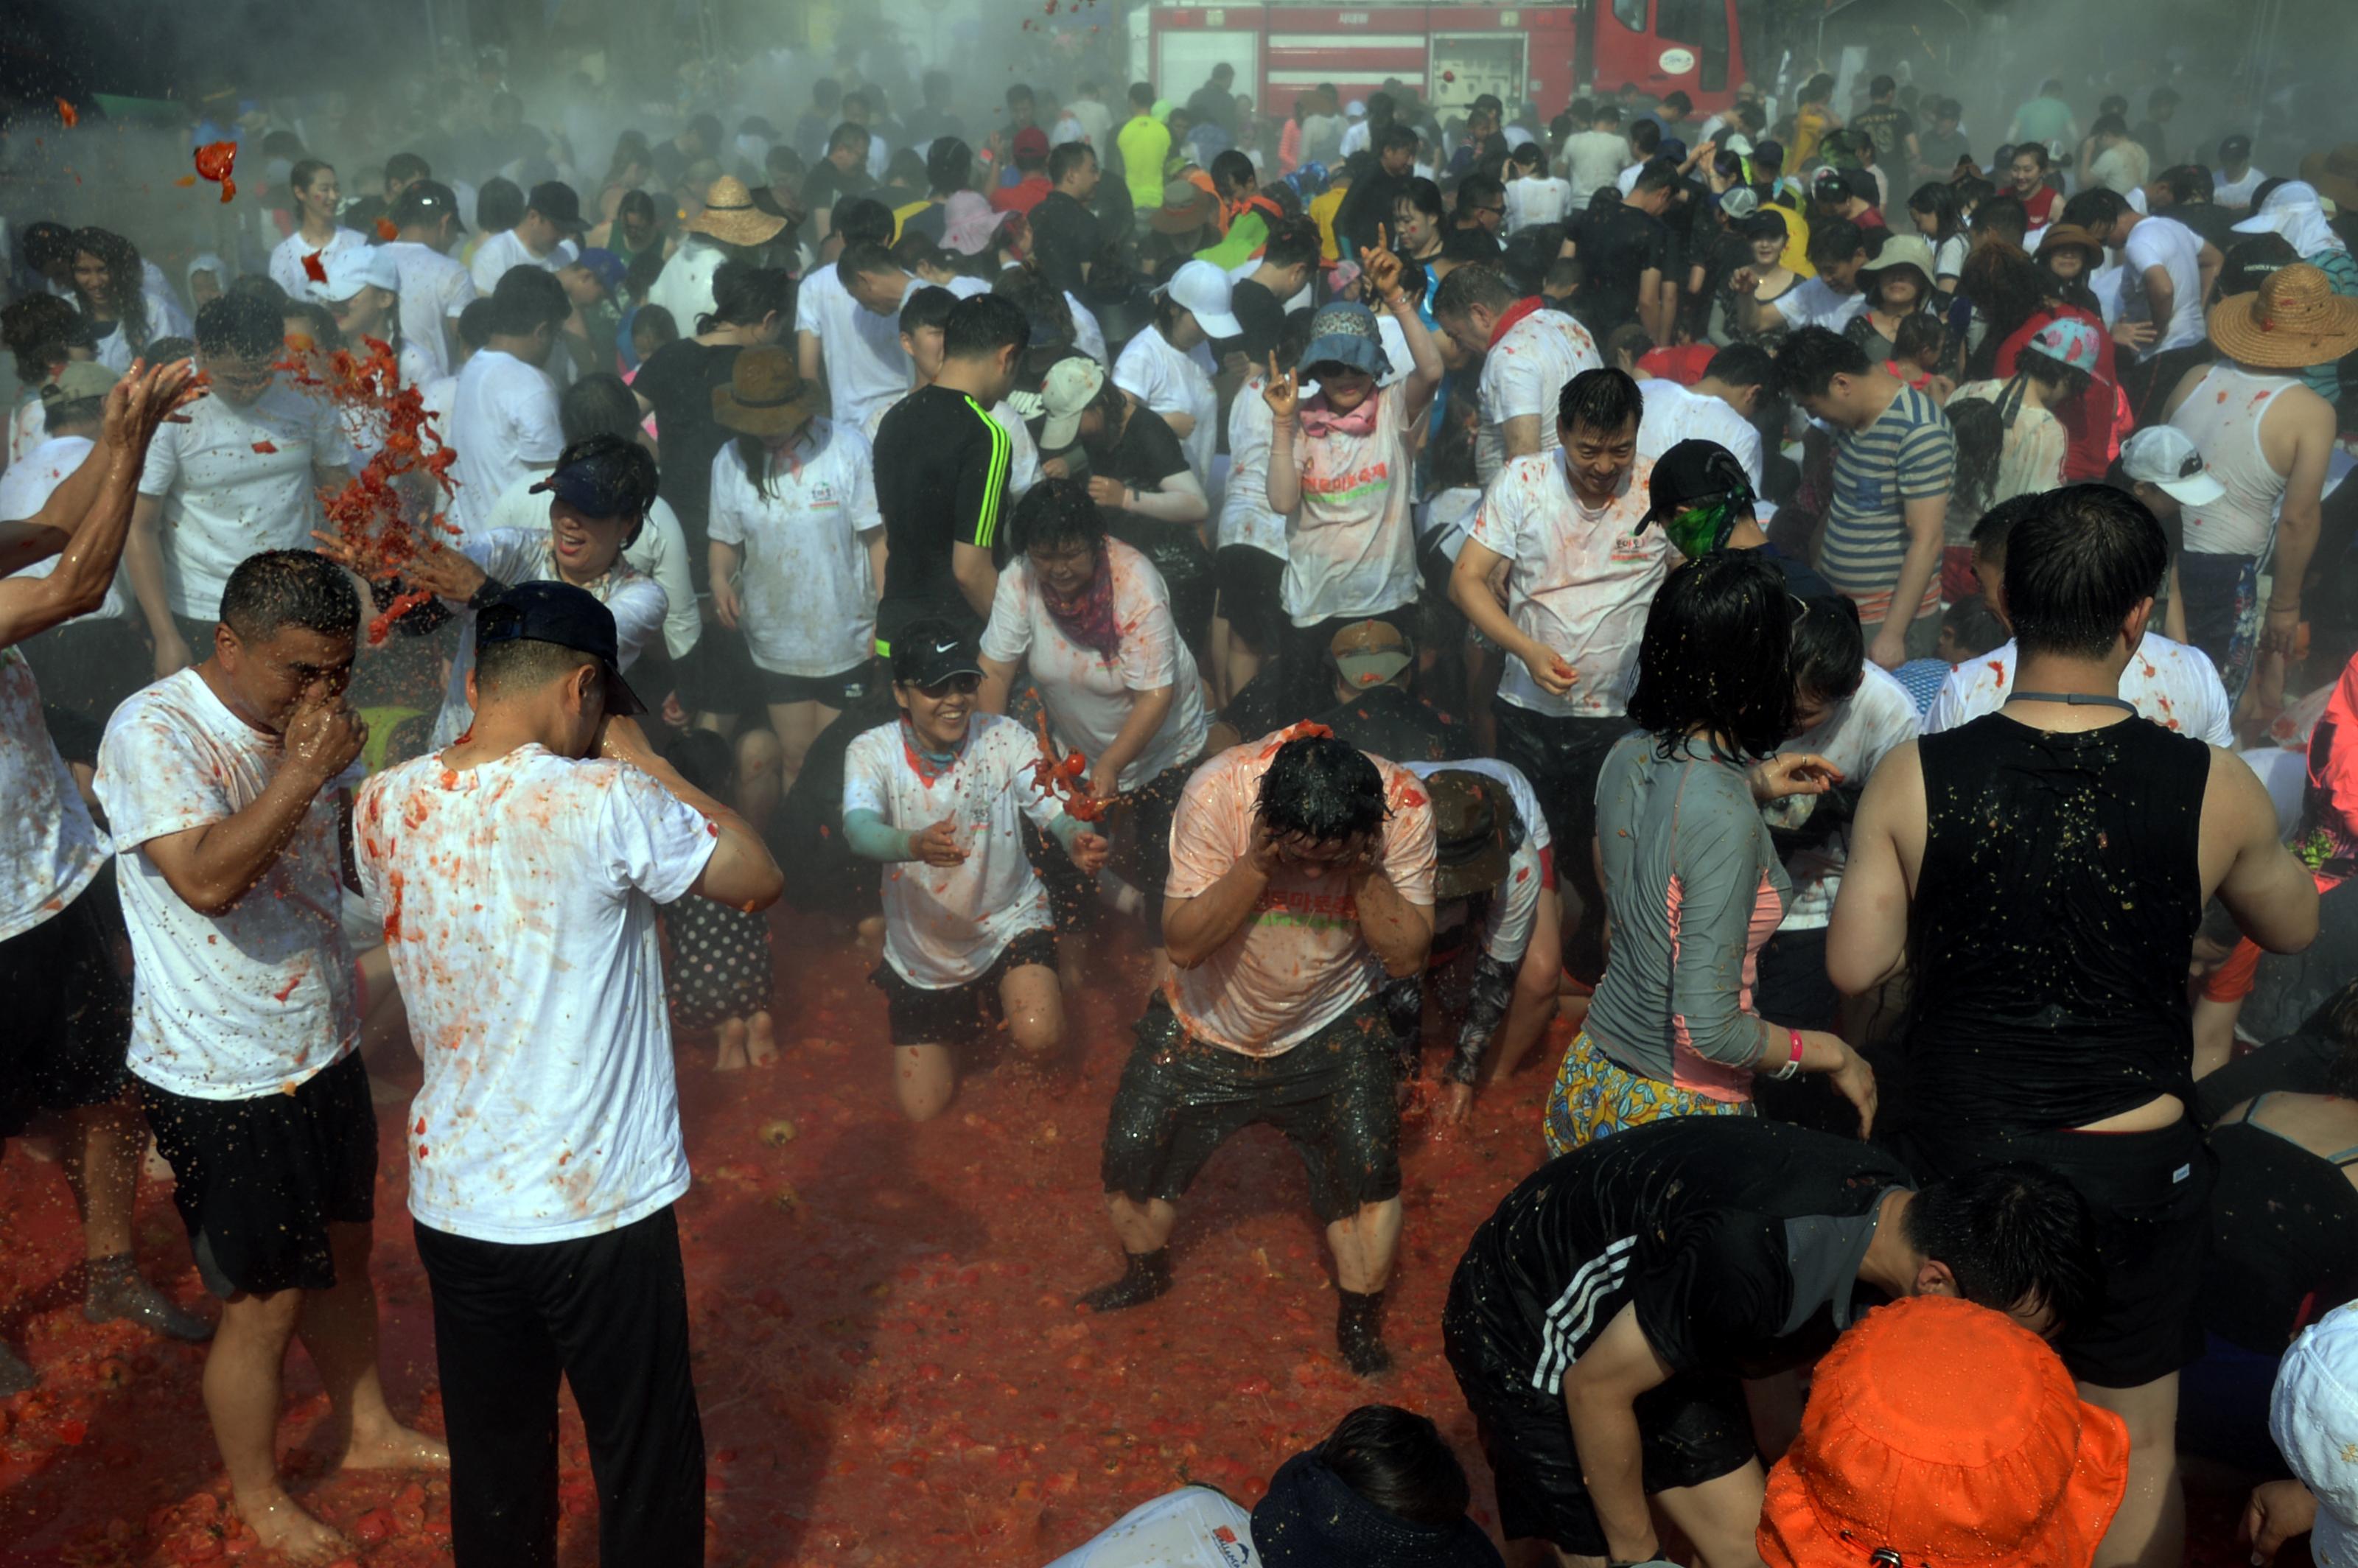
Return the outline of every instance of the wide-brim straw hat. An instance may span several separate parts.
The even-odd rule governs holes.
[[[756,206],[746,185],[735,177],[722,176],[708,186],[702,212],[687,226],[690,232],[700,233],[730,244],[750,246],[764,243],[775,237],[786,225],[784,218],[766,212]]]
[[[728,429],[762,437],[791,434],[806,425],[815,413],[814,388],[800,376],[793,351],[774,345],[743,348],[734,362],[729,384],[712,389],[711,403],[715,420]]]
[[[2326,274],[2313,265],[2296,263],[2265,278],[2257,290],[2223,298],[2208,314],[2208,336],[2222,354],[2254,367],[2293,370],[2331,362],[2358,350],[2358,298],[2337,296]]]

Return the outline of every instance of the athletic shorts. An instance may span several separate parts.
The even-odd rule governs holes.
[[[2065,1130],[2009,1137],[1921,1127],[1898,1135],[1893,1147],[1921,1180],[1930,1181],[1987,1163],[2017,1160],[2046,1165],[2072,1184],[2094,1210],[2103,1300],[2088,1321],[2067,1324],[2055,1346],[2076,1379],[2104,1388],[2135,1388],[2179,1371],[2201,1356],[2204,1336],[2193,1311],[2211,1243],[2210,1201],[2217,1163],[2190,1116],[2168,1127],[2143,1132],[2093,1133]]]
[[[1276,1126],[1295,1148],[1308,1173],[1314,1210],[1324,1224],[1349,1217],[1363,1206],[1399,1196],[1401,1182],[1397,1152],[1398,1114],[1390,1032],[1379,1000],[1371,995],[1320,1031],[1277,1056],[1253,1057],[1189,1035],[1159,991],[1136,1027],[1137,1039],[1113,1099],[1101,1159],[1102,1184],[1140,1203],[1182,1197],[1211,1154],[1232,1135],[1255,1123]]]
[[[942,989],[919,988],[903,978],[886,961],[879,964],[870,981],[886,994],[891,1045],[961,1044],[982,1033],[999,1011],[1001,980],[1012,969],[1031,965],[1055,968],[1058,960],[1055,930],[1041,928],[1023,932],[1012,938],[990,968],[971,981]]]
[[[0,943],[0,994],[10,1014],[0,1033],[0,1138],[16,1136],[42,1116],[110,1103],[120,1098],[128,1081],[124,1066],[129,1041],[131,986],[117,966],[112,932],[122,928],[111,867],[102,871],[71,903],[38,925]]]
[[[228,1101],[185,1097],[142,1081],[138,1087],[158,1149],[176,1173],[175,1199],[204,1283],[216,1296],[331,1288],[336,1282],[328,1225],[371,1222],[378,1157],[377,1125],[362,1059],[355,1050],[293,1090]]]
[[[840,711],[854,706],[870,690],[873,667],[871,661],[864,661],[849,669],[828,676],[808,677],[763,670],[755,671],[763,702],[766,707],[811,702]]]
[[[1560,1387],[1541,1390],[1531,1386],[1531,1357],[1509,1353],[1495,1331],[1482,1303],[1510,1300],[1510,1292],[1485,1278],[1483,1269],[1468,1259],[1455,1271],[1443,1320],[1444,1348],[1494,1476],[1502,1536],[1509,1541],[1541,1538],[1572,1553],[1603,1558],[1606,1542],[1585,1483]],[[1648,1494],[1698,1485],[1738,1470],[1757,1454],[1741,1382],[1733,1378],[1683,1372],[1638,1398],[1642,1479]]]
[[[1248,545],[1231,545],[1219,548],[1214,559],[1214,571],[1220,615],[1238,637],[1265,656],[1275,654],[1285,621],[1282,604],[1282,584],[1287,563],[1285,558]]]

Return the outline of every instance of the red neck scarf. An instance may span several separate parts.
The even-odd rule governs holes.
[[[1542,308],[1542,298],[1536,295],[1520,300],[1498,318],[1486,348],[1495,348],[1499,341],[1516,325]]]
[[[1112,577],[1108,551],[1102,543],[1097,550],[1095,570],[1089,583],[1069,599],[1059,596],[1044,579],[1036,579],[1044,607],[1063,634],[1076,644],[1093,650],[1109,663],[1117,656],[1121,633],[1114,611]]]

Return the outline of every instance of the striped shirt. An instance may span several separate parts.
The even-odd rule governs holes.
[[[1952,486],[1956,440],[1940,406],[1923,392],[1903,385],[1887,409],[1866,428],[1839,433],[1833,491],[1818,568],[1836,589],[1857,602],[1863,622],[1877,627],[1893,614],[1892,598],[1910,541],[1903,510],[1908,502],[1944,497]],[[1920,602],[1908,619],[1939,609],[1939,575],[1936,569],[1928,579]]]

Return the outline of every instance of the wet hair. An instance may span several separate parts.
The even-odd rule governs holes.
[[[1931,308],[1917,308],[1902,318],[1893,338],[1895,357],[1904,362],[1916,362],[1926,351],[1945,355],[1948,337],[1947,328],[1942,317]]]
[[[2201,165],[2185,164],[2165,169],[2157,179],[2170,191],[2173,203],[2210,203],[2215,196],[2215,181],[2211,170]]]
[[[1547,159],[1546,150],[1537,141],[1527,141],[1515,146],[1509,153],[1509,163],[1518,169],[1539,169],[1543,173]]]
[[[417,153],[405,151],[390,156],[384,166],[383,173],[384,180],[410,183],[433,178],[431,165]]]
[[[1637,681],[1627,709],[1632,722],[1655,735],[1657,754],[1668,761],[1699,726],[1714,747],[1732,746],[1732,760],[1766,757],[1783,742],[1793,728],[1795,696],[1791,669],[1793,603],[1779,568],[1752,550],[1719,550],[1682,564],[1671,573],[1650,607],[1639,647]]]
[[[1677,166],[1667,158],[1654,158],[1647,163],[1633,182],[1632,194],[1671,190],[1676,189],[1682,178]]]
[[[2037,510],[2044,492],[2032,492],[2013,497],[1991,506],[1974,524],[1970,534],[1970,546],[1976,558],[1987,562],[2002,562],[2006,555],[2008,541],[2015,527]]]
[[[1947,183],[1933,181],[1920,186],[1909,197],[1907,203],[1909,212],[1931,215],[1935,221],[1934,243],[1943,241],[1958,233],[1962,226],[1960,202],[1955,189]]]
[[[1624,371],[1608,366],[1581,373],[1564,384],[1559,395],[1557,413],[1559,426],[1567,432],[1584,428],[1610,433],[1638,424],[1642,416],[1644,401],[1636,381]]]
[[[2090,373],[2079,367],[2069,365],[2033,347],[2026,346],[2017,356],[2017,374],[2039,383],[2053,402],[2067,403],[2076,400],[2085,392],[2092,379]]]
[[[86,318],[68,300],[43,291],[17,299],[0,311],[0,341],[13,356],[16,379],[27,386],[37,387],[49,381],[50,366],[73,344],[94,347]]]
[[[790,315],[794,308],[794,281],[784,270],[759,266],[748,261],[724,261],[712,276],[714,308],[698,318],[698,331],[708,331],[718,326],[756,326],[773,314]]]
[[[860,243],[886,243],[893,233],[894,224],[892,210],[872,198],[862,196],[840,200],[830,209],[830,222],[833,232],[841,237],[847,248]]]
[[[2005,626],[1982,594],[1974,593],[1954,601],[1942,615],[1942,628],[1948,631],[1969,657],[1979,657],[2002,645],[2009,637]]]
[[[1863,683],[1866,643],[1856,605],[1849,598],[1817,596],[1801,600],[1791,624],[1791,675],[1797,694],[1805,693],[1825,703],[1840,703],[1854,696]]]
[[[73,285],[86,313],[99,319],[115,319],[135,354],[144,351],[150,330],[145,291],[144,267],[139,252],[130,240],[112,231],[93,226],[78,229],[73,235],[73,252],[95,255],[106,268],[107,277],[103,298],[83,295],[79,281]]]
[[[1463,316],[1476,306],[1499,314],[1513,307],[1519,297],[1502,267],[1491,262],[1459,265],[1445,276],[1435,294],[1432,308],[1435,316]]]
[[[499,279],[491,295],[493,310],[492,329],[494,335],[525,337],[546,326],[553,329],[571,313],[571,301],[555,275],[535,266],[520,265],[510,268]]]
[[[1735,387],[1771,388],[1776,384],[1777,372],[1775,360],[1767,350],[1756,344],[1731,344],[1717,351],[1705,367],[1704,375]]]
[[[1641,324],[1632,321],[1617,328],[1607,336],[1604,347],[1604,356],[1608,365],[1615,366],[1625,357],[1634,363],[1654,350],[1656,342],[1649,330]]]
[[[901,271],[900,266],[892,253],[881,243],[859,241],[847,243],[837,263],[838,277],[848,284],[851,279]]]
[[[631,388],[611,372],[585,375],[563,391],[557,399],[561,438],[569,446],[600,434],[633,440],[641,426],[641,415]]]
[[[1022,308],[1012,300],[993,293],[958,300],[945,322],[945,352],[951,359],[972,359],[987,357],[1011,347],[1020,358],[1030,340],[1029,320]]]
[[[1864,348],[1843,336],[1822,327],[1806,326],[1790,332],[1777,352],[1779,390],[1799,396],[1823,395],[1837,375],[1863,376],[1869,370],[1869,362]]]
[[[200,349],[208,355],[228,354],[242,358],[276,359],[284,346],[283,307],[251,294],[227,293],[207,303],[198,313],[194,333]]]
[[[492,327],[494,308],[490,298],[479,297],[467,304],[459,314],[457,327],[459,338],[471,351],[480,351],[487,344]]]
[[[2002,1312],[2022,1305],[2045,1306],[2061,1326],[2083,1320],[2101,1297],[2101,1279],[2095,1269],[2095,1226],[2087,1202],[2067,1181],[2041,1165],[2012,1162],[1984,1165],[1951,1178],[1928,1183],[1919,1189],[1902,1215],[1901,1228],[1907,1241],[1928,1259],[1947,1265],[1963,1299]]]
[[[2023,656],[2044,653],[2082,657],[2101,656],[2113,647],[2129,611],[2157,592],[2168,565],[2167,536],[2150,511],[2132,495],[2098,481],[2066,486],[2039,496],[2039,505],[2013,528],[2006,547],[2005,601]]]
[[[147,347],[146,357],[151,364],[168,364],[191,358],[195,352],[196,347],[193,338],[187,336],[170,336],[152,340]]]
[[[267,643],[290,626],[332,637],[353,637],[359,626],[360,601],[350,575],[326,557],[308,549],[265,551],[248,557],[233,571],[222,591],[219,617],[246,644]]]
[[[1016,506],[1009,535],[1010,547],[1018,555],[1035,547],[1057,548],[1082,542],[1098,547],[1108,535],[1103,514],[1083,482],[1052,476],[1043,480],[1027,491]]]
[[[1249,156],[1229,147],[1214,157],[1208,172],[1217,187],[1244,188],[1257,186],[1258,177]]]
[[[1437,222],[1446,215],[1446,205],[1438,185],[1431,179],[1416,177],[1410,179],[1395,197],[1395,204],[1405,201]]]
[[[1999,192],[1980,202],[1974,210],[1971,224],[1974,235],[1995,234],[2007,238],[2017,249],[2021,248],[2028,232],[2028,210],[2021,199],[2010,193]]]
[[[927,286],[913,291],[904,302],[898,317],[898,331],[906,336],[926,329],[946,329],[948,317],[958,297],[947,288],[936,286]]]
[[[1085,163],[1097,157],[1094,149],[1086,142],[1076,141],[1061,144],[1051,150],[1046,168],[1047,177],[1053,185],[1060,185]]]
[[[1302,735],[1281,745],[1261,781],[1256,804],[1259,819],[1275,838],[1299,837],[1317,843],[1333,843],[1357,835],[1378,833],[1389,815],[1382,779],[1374,763],[1357,749],[1330,734]]]
[[[1866,249],[1863,233],[1856,223],[1847,218],[1829,218],[1822,221],[1812,228],[1807,248],[1807,254],[1812,263],[1822,267],[1830,264],[1848,261]]]
[[[1997,478],[2004,445],[2005,417],[1996,402],[1985,398],[1963,398],[1944,408],[1955,439],[1955,458],[1951,493],[1961,512],[1973,513],[1987,506]]]
[[[2130,210],[2125,198],[2106,187],[2093,187],[2078,192],[2066,204],[2061,215],[2061,222],[2089,230],[2102,237],[2116,224],[2124,213]]]
[[[1347,1413],[1316,1450],[1316,1459],[1354,1492],[1379,1509],[1411,1523],[1444,1527],[1463,1519],[1471,1501],[1470,1485],[1462,1466],[1433,1421],[1419,1413],[1390,1405],[1363,1405]]]
[[[689,784],[709,795],[725,796],[735,784],[734,749],[729,740],[714,730],[690,728],[665,747],[663,755]]]
[[[613,514],[629,520],[630,525],[622,545],[627,547],[635,542],[658,492],[659,478],[655,459],[637,439],[610,431],[600,431],[567,443],[560,452],[556,468],[560,470],[579,463],[593,464],[614,487],[622,510]]]
[[[1273,266],[1314,265],[1321,255],[1322,243],[1315,222],[1306,218],[1289,218],[1273,222],[1268,226],[1267,236],[1260,259],[1262,264]]]
[[[496,177],[484,182],[478,191],[476,212],[476,227],[481,233],[490,234],[513,229],[522,218],[525,210],[525,195],[516,184],[503,178]]]
[[[2108,113],[2099,116],[2091,126],[2088,134],[2091,137],[2110,136],[2127,137],[2128,130],[2125,118],[2118,113]]]

